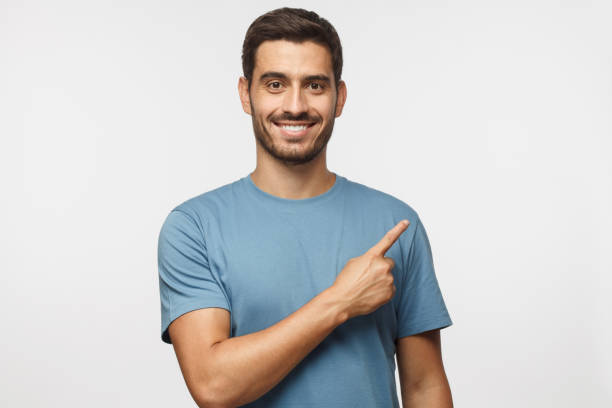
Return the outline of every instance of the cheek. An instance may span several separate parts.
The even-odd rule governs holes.
[[[310,109],[320,114],[329,116],[333,114],[334,110],[334,101],[330,99],[322,98],[312,98],[309,102]]]
[[[278,105],[280,100],[278,96],[267,92],[254,92],[252,95],[252,101],[260,110],[264,109],[268,109],[268,107]]]
[[[268,98],[264,99],[261,99],[255,102],[255,108],[257,115],[264,119],[268,117],[275,112],[276,106],[273,101]]]

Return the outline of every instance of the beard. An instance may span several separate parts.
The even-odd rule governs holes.
[[[333,131],[336,110],[335,105],[329,122],[321,129],[319,134],[315,136],[315,140],[303,149],[300,147],[288,147],[280,146],[274,139],[263,123],[258,117],[254,106],[251,100],[251,108],[253,129],[257,142],[269,155],[288,166],[294,166],[307,163],[316,158],[327,145]],[[303,113],[295,117],[288,114],[270,118],[270,122],[277,121],[310,121],[316,124],[323,122],[320,118],[312,118],[304,111]]]

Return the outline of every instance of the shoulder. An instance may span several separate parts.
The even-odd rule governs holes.
[[[398,221],[404,218],[415,224],[419,221],[419,216],[414,207],[405,201],[390,193],[347,179],[346,188],[346,193],[349,201],[358,205],[363,206],[369,211],[376,213],[384,213],[390,215]]]
[[[182,214],[182,218],[188,219],[199,227],[203,229],[203,227],[211,217],[218,217],[234,201],[235,191],[240,180],[238,180],[204,192],[184,200],[170,210],[170,214],[177,213]]]

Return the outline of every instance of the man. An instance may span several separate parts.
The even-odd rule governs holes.
[[[249,27],[243,45],[243,71],[238,87],[243,110],[251,116],[258,149],[256,170],[243,178],[190,199],[171,210],[160,231],[158,251],[163,341],[172,344],[189,391],[199,407],[399,407],[395,382],[395,357],[397,353],[403,407],[452,407],[451,393],[442,363],[439,330],[452,324],[437,282],[427,234],[415,210],[397,198],[352,181],[326,168],[326,149],[336,117],[340,116],[346,99],[346,84],[341,80],[342,52],[339,37],[328,21],[304,9],[281,8],[260,16]]]

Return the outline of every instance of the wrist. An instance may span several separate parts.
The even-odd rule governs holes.
[[[326,304],[326,309],[333,311],[336,323],[336,326],[338,326],[349,320],[350,316],[348,308],[348,305],[344,299],[344,296],[337,290],[335,286],[331,286],[322,292],[321,294]]]

